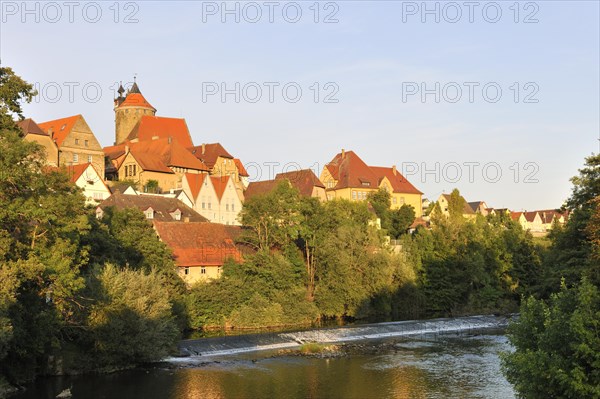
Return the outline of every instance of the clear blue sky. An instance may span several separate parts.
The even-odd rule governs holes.
[[[369,165],[395,165],[411,174],[408,178],[431,199],[457,186],[469,201],[484,200],[491,206],[527,210],[558,207],[570,193],[569,178],[576,174],[585,156],[598,151],[600,126],[599,1],[578,1],[496,2],[476,2],[473,10],[458,1],[458,8],[443,2],[427,2],[428,15],[420,2],[389,2],[344,1],[328,2],[275,2],[271,9],[263,2],[226,4],[234,13],[223,13],[222,2],[151,2],[109,3],[75,2],[70,23],[69,7],[58,1],[59,10],[42,3],[28,3],[29,14],[19,2],[3,2],[0,32],[0,58],[3,66],[9,66],[29,82],[36,82],[45,93],[25,108],[26,114],[38,122],[82,113],[104,147],[114,142],[114,115],[112,107],[114,82],[130,82],[135,72],[142,93],[161,116],[185,117],[195,143],[218,141],[246,164],[262,165],[262,179],[268,178],[269,163],[279,173],[288,162],[319,169],[343,148],[357,152]],[[219,93],[213,95],[207,90],[224,85],[235,92],[235,82],[240,83],[240,103],[229,93],[223,102]],[[300,100],[292,104],[297,86],[303,91]],[[325,103],[324,97],[335,92],[336,103]],[[267,82],[276,82],[272,103]],[[260,86],[263,94],[256,103],[256,85]],[[421,88],[432,90],[422,101]],[[68,84],[77,84],[70,99]],[[286,98],[281,87],[290,82]],[[249,168],[256,179],[257,167]],[[95,103],[96,90],[103,90]],[[133,23],[123,22],[128,14]],[[457,86],[463,95],[457,100]]]

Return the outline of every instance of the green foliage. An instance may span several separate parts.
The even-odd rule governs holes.
[[[147,274],[141,271],[129,270],[120,270],[113,266],[107,265],[99,274],[91,277],[94,281],[90,283],[92,297],[97,298],[89,313],[87,325],[92,346],[90,356],[95,368],[115,367],[158,360],[167,355],[175,345],[179,335],[176,323],[172,315],[169,293],[164,284],[164,277],[154,271]]]
[[[600,292],[596,286],[584,279],[578,288],[569,289],[564,285],[559,293],[551,295],[549,303],[531,297],[523,302],[519,320],[510,324],[508,334],[511,342],[515,347],[515,351],[503,355],[503,368],[508,380],[512,383],[520,396],[524,398],[547,398],[551,397],[572,398],[600,398]]]
[[[257,249],[264,250],[284,247],[297,238],[298,234],[298,228],[301,218],[299,209],[300,205],[300,198],[297,190],[286,181],[281,181],[274,190],[266,194],[254,197],[246,201],[240,215],[241,222],[247,229],[247,233],[241,238],[245,243],[251,245]]]
[[[14,130],[13,116],[23,118],[21,106],[23,102],[29,103],[37,93],[33,88],[33,85],[26,82],[20,77],[16,75],[10,67],[0,67],[0,130]]]
[[[410,226],[415,219],[416,214],[413,207],[409,205],[405,204],[398,209],[394,210],[390,210],[389,214],[390,214],[389,218],[390,220],[389,233],[392,238],[396,239],[407,232]]]
[[[147,193],[158,193],[160,192],[159,183],[157,180],[148,180],[145,186],[144,187],[144,191]]]

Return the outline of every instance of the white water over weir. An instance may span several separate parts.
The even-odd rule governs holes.
[[[180,350],[185,357],[173,357],[164,360],[171,362],[189,362],[195,359],[199,360],[208,357],[231,355],[240,353],[274,349],[279,349],[296,347],[305,343],[340,343],[354,341],[360,341],[398,337],[415,337],[428,335],[465,334],[494,329],[504,329],[507,325],[508,321],[507,317],[486,315],[455,318],[410,321],[390,322],[309,330],[293,332],[256,334],[197,339],[181,341],[179,345]]]

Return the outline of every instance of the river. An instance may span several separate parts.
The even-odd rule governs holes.
[[[301,332],[296,335],[282,334],[283,338],[259,335],[243,338],[236,337],[183,341],[181,347],[197,354],[184,358],[171,358],[151,366],[111,374],[48,378],[42,379],[14,398],[52,398],[69,386],[74,398],[184,398],[188,399],[323,398],[435,398],[484,398],[505,399],[514,398],[514,392],[501,373],[498,352],[510,350],[506,337],[487,327],[462,323],[469,326],[459,330],[447,327],[455,324],[433,322],[384,323],[367,326]],[[317,355],[310,357],[294,355],[292,345],[286,345],[289,338],[298,341],[309,337],[314,342],[314,336],[345,349],[345,354]],[[377,331],[379,335],[368,335]]]

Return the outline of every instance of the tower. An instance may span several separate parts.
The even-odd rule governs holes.
[[[118,90],[119,96],[114,100],[115,122],[115,145],[123,143],[128,137],[135,125],[141,120],[142,116],[155,116],[156,110],[143,96],[140,91],[134,76],[134,82],[132,86],[127,92],[125,97],[123,97],[125,90],[121,84]]]

